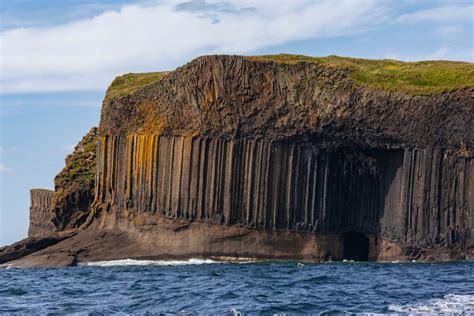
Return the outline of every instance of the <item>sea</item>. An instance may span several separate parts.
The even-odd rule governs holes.
[[[69,268],[0,269],[0,314],[35,315],[39,314],[62,315],[66,314],[81,315],[255,315],[298,315],[305,314],[328,315],[430,315],[434,314],[457,315],[474,315],[474,262],[428,263],[408,262],[365,263],[359,262],[332,262],[316,264],[282,261],[246,262],[219,262],[211,260],[195,259],[180,261],[140,261],[128,260],[93,262]]]

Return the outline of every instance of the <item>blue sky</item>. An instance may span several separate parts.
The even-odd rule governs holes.
[[[107,86],[116,75],[131,72],[170,70],[202,54],[267,54],[284,52],[317,56],[338,55],[371,58],[391,58],[409,61],[433,59],[474,61],[474,5],[472,1],[410,0],[403,1],[335,0],[305,1],[249,1],[245,0],[213,1],[201,1],[53,0],[0,0],[0,241],[0,246],[26,237],[28,225],[29,188],[53,188],[53,178],[64,165],[64,158],[90,127],[98,125],[101,103]]]

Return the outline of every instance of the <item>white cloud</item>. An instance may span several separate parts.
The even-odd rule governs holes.
[[[422,10],[417,11],[413,13],[404,14],[398,17],[395,21],[398,22],[419,22],[424,20],[439,21],[451,21],[468,20],[472,20],[474,15],[474,5],[445,5],[437,8]]]
[[[13,171],[4,164],[0,163],[0,174],[5,173]]]
[[[456,47],[443,46],[438,49],[432,54],[430,59],[451,60],[456,60],[474,62],[474,57],[473,50],[471,49],[460,49]]]
[[[91,18],[61,25],[39,28],[21,28],[9,30],[0,33],[1,70],[0,93],[55,91],[94,89],[105,89],[115,75],[127,72],[163,70],[172,69],[193,57],[203,54],[221,53],[244,54],[258,49],[292,41],[352,34],[378,22],[384,14],[381,2],[365,0],[275,1],[256,1],[234,0],[226,2],[208,2],[200,1],[185,5],[166,0],[157,4],[123,6],[119,11],[108,11]]]
[[[391,59],[407,61],[435,60],[458,60],[465,61],[474,62],[474,55],[472,54],[472,50],[462,50],[452,47],[445,46],[441,46],[432,52],[425,54],[403,54],[391,52],[385,54],[384,58]]]
[[[449,25],[445,26],[442,26],[436,29],[436,31],[439,35],[446,36],[452,36],[456,34],[462,33],[464,31],[462,27],[458,25]]]

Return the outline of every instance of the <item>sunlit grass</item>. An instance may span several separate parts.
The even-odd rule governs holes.
[[[106,94],[106,98],[110,99],[130,94],[142,87],[157,81],[164,77],[169,72],[151,72],[149,73],[130,73],[119,76],[115,78],[109,87]]]
[[[276,55],[250,56],[245,58],[256,61],[269,61],[281,63],[295,64],[301,62],[311,62],[348,68],[350,70],[352,79],[355,83],[373,88],[391,91],[395,91],[418,95],[424,95],[441,93],[474,86],[474,63],[447,61],[436,61],[404,62],[386,59],[380,60],[374,60],[355,58],[334,56],[322,57],[313,57],[301,55],[281,54]]]
[[[466,62],[444,61],[405,62],[387,59],[375,60],[335,56],[319,57],[313,57],[301,55],[283,54],[275,55],[247,56],[243,58],[255,61],[294,64],[302,62],[316,63],[349,69],[351,79],[358,85],[381,90],[400,92],[415,95],[425,95],[436,94],[474,86],[474,64]],[[151,72],[149,73],[131,73],[116,77],[106,92],[106,100],[130,94],[142,87],[157,81],[170,72]]]

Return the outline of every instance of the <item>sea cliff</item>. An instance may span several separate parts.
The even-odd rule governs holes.
[[[37,237],[53,238],[55,242],[22,257],[0,261],[15,266],[73,265],[85,261],[128,258],[245,257],[265,259],[289,259],[313,261],[352,259],[359,260],[446,260],[474,258],[473,238],[474,228],[474,64],[441,61],[408,63],[387,60],[377,61],[337,57],[317,58],[289,55],[251,57],[235,56],[206,56],[198,58],[172,72],[125,75],[114,79],[103,102],[100,125],[86,136],[67,159],[65,168],[56,178],[55,192],[32,191],[30,238],[19,243],[26,246]],[[0,259],[14,252],[18,245],[0,249]]]

